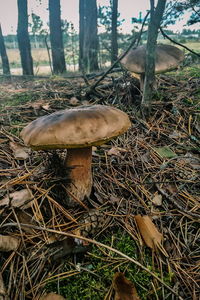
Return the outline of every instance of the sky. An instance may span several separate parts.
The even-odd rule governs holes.
[[[145,17],[146,12],[149,8],[149,0],[118,0],[118,10],[120,14],[120,19],[125,19],[120,29],[125,33],[130,33],[133,28],[133,24],[131,24],[131,18],[140,16],[139,15],[140,10]],[[2,30],[4,35],[11,34],[15,34],[17,26],[17,0],[0,0],[0,21],[2,26]],[[79,0],[61,0],[61,18],[73,23],[77,32],[78,32],[79,16]],[[48,9],[47,11],[48,4],[48,0],[42,0],[42,5],[40,5],[38,0],[28,0],[28,12],[30,15],[32,11],[43,19],[44,23],[48,22]],[[181,31],[186,21],[182,20],[173,27],[168,29],[172,29],[175,31]],[[109,5],[109,0],[97,0],[98,5]]]

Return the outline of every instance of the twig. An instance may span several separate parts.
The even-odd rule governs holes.
[[[168,39],[175,44],[176,44],[184,48],[190,52],[198,56],[199,58],[200,56],[200,54],[192,50],[186,46],[172,39],[165,33],[161,27],[160,26],[160,30],[163,36]]]

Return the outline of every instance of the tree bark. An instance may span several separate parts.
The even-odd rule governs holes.
[[[88,72],[94,71],[99,69],[98,62],[98,51],[99,45],[98,41],[97,28],[97,5],[96,0],[87,0],[85,7],[85,13],[84,32],[83,53],[83,62],[85,70]]]
[[[154,0],[150,0],[151,5],[150,16],[150,21],[148,29],[148,34],[146,51],[146,55],[145,72],[144,87],[142,101],[142,105],[145,109],[145,107],[149,110],[150,108],[152,97],[153,86],[155,81],[155,54],[158,32],[164,11],[166,2],[166,0],[158,0],[156,8],[154,6]]]
[[[118,8],[118,0],[112,0],[112,17],[111,34],[111,64],[112,64],[117,60],[118,56],[118,50],[117,33],[117,26]]]
[[[18,21],[17,34],[18,44],[20,52],[21,62],[23,71],[23,75],[32,75],[34,74],[33,69],[33,62],[31,54],[31,48],[28,31],[28,17],[27,4],[27,0],[17,0],[18,8]]]
[[[9,62],[5,46],[3,34],[2,35],[1,23],[0,25],[0,53],[2,61],[3,74],[6,75],[10,75],[10,71]]]
[[[83,61],[84,59],[84,41],[85,23],[85,0],[79,0],[79,70],[82,71],[84,63]]]
[[[61,26],[61,17],[60,4],[60,0],[49,0],[49,15],[50,35],[51,49],[52,55],[53,71],[55,74],[62,73],[66,72],[66,67],[64,51],[63,40]]]

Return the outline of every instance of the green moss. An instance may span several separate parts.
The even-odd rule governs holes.
[[[88,299],[103,300],[110,287],[114,274],[119,271],[124,272],[126,277],[134,283],[141,299],[155,299],[151,283],[152,279],[151,275],[134,264],[129,262],[113,252],[98,247],[93,245],[91,250],[81,263],[81,269],[80,273],[59,281],[59,291],[58,288],[58,284],[57,280],[46,285],[46,289],[48,292],[53,291],[58,293],[70,300]],[[151,270],[155,271],[152,265],[152,257],[151,250],[145,247],[142,255],[139,251],[137,245],[131,237],[125,232],[119,230],[115,233],[109,234],[109,236],[99,238],[99,241],[114,248],[139,261]],[[68,261],[61,272],[71,271],[75,269],[71,259],[67,259]],[[164,281],[170,283],[171,279],[171,275],[167,271]],[[159,270],[155,273],[160,276]],[[160,292],[158,287],[158,296]]]

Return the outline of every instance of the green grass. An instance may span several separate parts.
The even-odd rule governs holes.
[[[11,94],[6,94],[5,91],[1,92],[0,93],[1,100],[0,103],[0,112],[4,113],[5,123],[5,124],[9,124],[9,128],[6,129],[10,132],[10,133],[14,135],[19,136],[21,130],[24,122],[18,107],[23,105],[29,102],[32,102],[38,99],[38,94],[35,94],[31,92],[23,92]]]
[[[38,95],[28,92],[20,92],[22,93],[18,93],[10,95],[7,97],[8,96],[4,95],[4,100],[0,102],[0,108],[4,108],[6,106],[17,106],[22,105],[28,102],[31,102],[37,99],[38,97]]]
[[[195,77],[199,78],[200,76],[200,67],[198,67],[194,65],[189,67],[184,67],[180,70],[179,71],[175,76],[180,79],[184,79],[188,78]]]
[[[85,257],[81,263],[83,270],[77,275],[72,276],[59,281],[59,286],[57,280],[46,285],[46,289],[48,292],[52,291],[60,294],[70,300],[88,299],[103,300],[111,285],[114,274],[119,271],[124,272],[126,277],[134,283],[141,299],[156,299],[151,284],[152,279],[151,275],[137,266],[120,257],[113,252],[108,252],[108,250],[99,248],[93,245],[90,253]],[[136,243],[126,232],[118,230],[116,233],[110,234],[106,237],[98,238],[101,242],[114,248],[122,252],[130,257],[142,262],[146,267],[153,271],[159,276],[161,276],[159,271],[153,270],[152,257],[151,250],[145,247],[145,248],[142,254],[140,253]],[[65,272],[75,270],[71,258],[66,258],[67,261],[61,272]],[[163,280],[170,285],[171,275],[167,271]],[[156,293],[161,296],[159,287]]]

